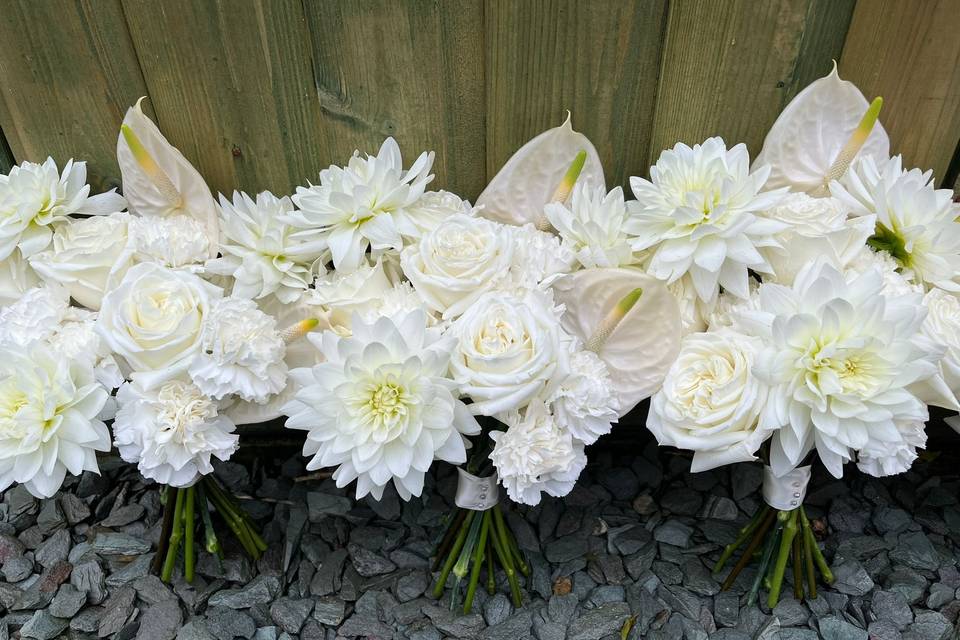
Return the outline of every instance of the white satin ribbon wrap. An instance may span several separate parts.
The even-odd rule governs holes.
[[[798,467],[783,476],[776,476],[770,466],[764,466],[762,492],[764,500],[768,505],[776,509],[784,511],[795,509],[802,504],[806,494],[808,484],[811,477],[811,466]]]
[[[458,467],[459,479],[454,503],[461,508],[477,511],[485,511],[497,505],[499,501],[499,492],[496,474],[482,478],[473,475]]]

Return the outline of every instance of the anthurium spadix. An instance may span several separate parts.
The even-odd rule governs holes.
[[[482,215],[498,222],[520,226],[527,223],[538,224],[543,220],[543,207],[558,197],[558,186],[566,184],[565,178],[572,169],[571,165],[583,164],[576,182],[586,184],[592,188],[605,187],[603,171],[597,151],[586,136],[572,129],[569,113],[566,121],[560,126],[545,131],[528,142],[513,155],[496,175],[476,201]],[[572,182],[566,192],[567,196],[572,188]],[[582,160],[577,157],[583,152]]]
[[[219,229],[216,203],[204,179],[179,150],[170,144],[157,127],[141,110],[142,97],[135,105],[127,110],[118,139],[117,156],[122,176],[123,190],[131,211],[144,217],[184,215],[192,217],[202,224],[208,237],[210,257],[215,257],[218,252]]]
[[[581,339],[588,349],[595,351],[608,368],[611,381],[620,399],[619,412],[621,416],[658,389],[679,352],[681,336],[681,318],[678,304],[663,282],[632,268],[599,268],[577,271],[558,280],[553,286],[557,301],[565,305],[563,325],[566,330]]]
[[[767,165],[772,169],[765,186],[768,190],[786,186],[796,192],[805,192],[817,196],[828,195],[827,187],[830,181],[838,179],[857,155],[871,155],[879,162],[889,158],[889,138],[877,119],[882,101],[878,97],[871,104],[852,82],[841,80],[835,65],[830,74],[813,82],[796,96],[785,108],[767,134],[761,151],[754,161],[756,167]]]

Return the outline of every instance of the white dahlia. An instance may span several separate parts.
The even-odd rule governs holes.
[[[0,175],[0,260],[9,256],[18,245],[25,258],[47,247],[52,234],[51,224],[65,219],[72,214],[100,215],[120,211],[126,208],[126,200],[112,190],[106,193],[90,196],[90,187],[86,183],[86,168],[84,162],[68,161],[61,174],[52,158],[48,158],[43,164],[24,162],[12,168],[8,175]]]
[[[115,443],[123,460],[136,464],[141,474],[162,484],[177,487],[191,486],[200,476],[213,472],[212,459],[228,460],[238,447],[238,439],[233,422],[218,413],[218,405],[193,384],[179,380],[170,380],[154,390],[144,390],[135,383],[125,383],[117,393],[118,409],[113,427]]]
[[[570,432],[574,438],[586,444],[592,444],[600,437],[609,433],[619,417],[619,405],[616,392],[612,385],[606,365],[594,352],[580,349],[575,340],[571,342],[571,354],[569,358],[569,372],[549,398],[548,403],[553,413],[556,423]]]
[[[207,269],[214,273],[231,276],[235,279],[233,294],[244,298],[259,299],[274,293],[282,303],[292,303],[308,288],[313,276],[313,266],[323,255],[323,242],[309,242],[293,237],[297,229],[288,224],[287,218],[293,211],[293,204],[289,197],[278,198],[269,192],[258,193],[255,201],[245,193],[234,192],[232,203],[220,195],[220,228],[222,237],[220,247],[223,257],[207,262]]]
[[[663,152],[651,171],[651,180],[635,177],[631,178],[631,186],[637,200],[631,203],[630,215],[624,227],[629,234],[634,235],[633,248],[637,251],[649,250],[652,254],[648,270],[655,277],[672,283],[689,272],[699,298],[706,303],[713,303],[721,287],[735,295],[746,298],[748,294],[748,270],[770,273],[771,267],[757,249],[778,246],[773,235],[787,227],[784,223],[771,220],[758,215],[779,203],[787,189],[761,192],[770,170],[766,166],[750,174],[748,153],[744,144],[738,144],[729,151],[721,138],[710,138],[701,145],[688,146],[679,142],[673,149]]]
[[[568,204],[550,203],[544,209],[545,216],[568,247],[574,252],[579,263],[585,268],[600,267],[617,267],[632,264],[634,259],[631,243],[624,230],[624,225],[627,219],[627,212],[622,188],[618,186],[607,194],[604,187],[591,188],[582,182],[575,187]]]
[[[878,165],[871,156],[857,160],[841,181],[831,183],[831,193],[850,207],[855,215],[876,215],[875,233],[868,242],[874,249],[886,251],[895,259],[903,270],[909,270],[915,280],[926,287],[937,286],[954,291],[960,291],[960,283],[955,280],[960,271],[960,208],[952,201],[953,193],[948,189],[936,190],[932,184],[930,172],[923,173],[916,169],[904,172],[899,156]]]
[[[885,296],[882,272],[873,269],[846,280],[841,272],[823,261],[815,261],[799,273],[792,287],[769,283],[760,287],[758,311],[743,313],[765,344],[757,358],[756,375],[772,389],[760,420],[764,427],[781,427],[772,438],[771,465],[779,476],[798,464],[815,447],[822,462],[835,477],[842,477],[842,465],[858,451],[881,446],[892,448],[905,442],[897,424],[928,419],[927,406],[908,388],[936,376],[942,351],[918,339],[925,314],[920,294]]]
[[[421,154],[410,169],[404,171],[399,147],[393,138],[387,138],[377,156],[360,157],[358,150],[346,167],[332,166],[320,173],[320,184],[298,188],[293,200],[300,210],[288,217],[292,224],[308,229],[302,236],[322,240],[329,248],[336,269],[348,271],[360,267],[368,247],[378,252],[390,249],[400,251],[404,239],[420,237],[423,229],[417,222],[416,204],[433,176],[430,172],[434,156],[433,152]]]
[[[535,505],[539,503],[543,492],[555,497],[562,497],[571,491],[587,462],[583,443],[573,438],[570,432],[560,427],[542,402],[535,402],[530,404],[522,416],[517,412],[504,417],[508,427],[506,431],[494,431],[489,434],[495,444],[490,456],[501,482],[511,499],[522,504]]]
[[[31,494],[44,499],[53,496],[62,484],[67,472],[77,476],[84,471],[98,472],[96,452],[110,450],[110,437],[106,426],[98,417],[110,394],[95,380],[92,368],[62,355],[39,341],[27,348],[13,347],[0,347],[0,492],[16,482],[23,484]]]
[[[265,403],[271,395],[281,392],[286,384],[287,365],[284,360],[285,352],[284,342],[273,317],[261,311],[253,301],[243,298],[229,297],[215,301],[204,318],[200,336],[200,349],[188,368],[188,372],[195,385],[204,393],[218,400],[234,393],[249,402]]]
[[[425,312],[419,310],[404,316],[382,317],[370,324],[355,316],[351,337],[342,337],[331,331],[309,336],[327,360],[310,368],[293,369],[290,374],[298,388],[292,401],[285,407],[286,427],[308,431],[303,451],[305,456],[312,456],[307,468],[338,467],[332,476],[340,488],[357,480],[357,498],[370,494],[379,500],[391,480],[404,501],[422,494],[424,475],[435,459],[461,465],[466,459],[464,435],[479,434],[479,425],[456,395],[456,385],[446,376],[454,340],[443,337],[438,329],[427,328]]]

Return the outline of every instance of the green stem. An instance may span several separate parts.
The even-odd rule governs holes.
[[[803,524],[803,515],[801,512],[801,523],[802,529],[800,537],[802,538],[803,551],[807,582],[808,591],[811,599],[817,598],[817,589],[813,553],[811,547],[811,540],[806,534],[806,528]]]
[[[773,551],[780,537],[783,525],[778,519],[777,524],[774,530],[769,536],[766,541],[757,575],[754,581],[747,599],[747,606],[752,606],[756,601],[759,590],[767,571],[768,567],[773,555]]]
[[[515,561],[517,568],[522,575],[528,578],[531,572],[529,565],[526,562],[517,542],[508,526],[507,526],[499,504],[493,508],[494,514],[493,514],[497,527],[502,531],[505,538],[508,549]]]
[[[467,576],[470,560],[473,555],[479,537],[482,521],[482,517],[475,517],[471,524],[466,541],[460,553],[452,571],[454,578],[454,583],[451,590],[450,607],[451,612],[455,607],[458,594],[459,596],[460,584]]]
[[[814,536],[812,528],[808,519],[802,506],[799,508],[803,529],[805,534],[809,539],[810,545],[814,560],[824,580],[828,584],[834,583],[834,577],[824,557]]]
[[[444,588],[449,575],[464,544],[473,518],[476,512],[470,510],[461,526],[450,552],[445,561],[436,585],[433,592],[434,597],[438,599],[442,597]]]
[[[758,509],[752,517],[749,523],[742,528],[734,542],[726,546],[713,569],[714,574],[720,573],[727,562],[736,550],[749,539],[751,535],[763,521],[770,509],[769,505],[764,504],[762,508]]]
[[[160,536],[158,543],[157,551],[151,563],[151,573],[156,574],[160,574],[162,570],[168,547],[173,524],[174,508],[174,504],[171,500],[171,495],[174,490],[172,487],[164,486],[161,490],[161,503],[164,507],[164,513]]]
[[[495,531],[495,535],[491,536],[495,552],[500,563],[503,568],[509,582],[513,604],[518,609],[522,604],[522,598],[516,573],[509,551],[505,547],[500,531]],[[494,522],[496,525],[496,518]]]
[[[494,595],[496,591],[495,566],[495,562],[494,557],[495,553],[492,544],[488,543],[485,553],[486,553],[487,563],[487,591],[489,595]]]
[[[213,495],[218,498],[222,506],[230,515],[241,529],[243,529],[249,542],[259,551],[253,556],[259,558],[260,555],[267,550],[268,546],[258,533],[249,515],[240,507],[234,503],[230,496],[225,493],[216,480],[211,477],[207,476],[209,486]]]
[[[748,563],[756,550],[764,540],[765,535],[776,518],[775,517],[775,512],[771,510],[766,513],[759,527],[756,528],[754,535],[743,554],[722,584],[721,589],[728,590],[732,585],[738,575]]]
[[[195,500],[196,490],[195,485],[186,489],[185,522],[185,547],[184,551],[185,557],[185,578],[187,582],[192,584],[195,576],[195,550],[194,543],[195,521]]]
[[[798,601],[802,601],[804,597],[804,593],[801,564],[802,549],[801,536],[794,536],[792,554],[793,575],[794,589],[794,598]]]
[[[214,506],[220,514],[224,521],[238,539],[245,550],[253,559],[257,560],[260,556],[260,551],[249,536],[247,528],[243,524],[241,519],[232,512],[228,504],[226,504],[222,497],[213,490],[210,493]]]
[[[220,560],[222,560],[224,553],[215,532],[210,515],[208,499],[204,487],[204,483],[197,483],[198,498],[201,505],[200,511],[205,533],[205,548],[207,552],[215,555]]]
[[[768,607],[772,609],[778,603],[787,564],[793,549],[793,542],[798,530],[798,510],[794,509],[790,511],[780,511],[778,515],[782,536],[768,596]]]
[[[465,615],[471,612],[473,602],[483,563],[483,556],[487,546],[487,542],[488,534],[491,522],[491,515],[490,510],[483,512],[482,521],[479,537],[479,541],[475,549],[469,582],[463,610]]]
[[[436,571],[440,569],[441,564],[446,558],[448,552],[454,541],[467,514],[467,510],[457,508],[456,514],[451,519],[447,529],[437,546],[436,555],[431,571]]]
[[[169,544],[163,569],[161,579],[164,583],[169,583],[172,577],[174,567],[183,533],[183,511],[184,495],[185,491],[181,489],[176,489],[176,496],[172,528]]]

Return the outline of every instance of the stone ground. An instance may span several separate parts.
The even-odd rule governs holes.
[[[107,461],[105,475],[71,480],[57,498],[38,502],[22,489],[6,491],[0,503],[0,638],[106,638],[150,640],[232,640],[329,640],[356,637],[437,640],[444,638],[571,640],[617,640],[628,617],[635,621],[627,638],[747,640],[752,638],[920,640],[957,637],[954,626],[960,613],[960,544],[960,487],[955,466],[925,462],[904,476],[885,480],[862,477],[851,467],[845,482],[816,477],[808,499],[808,511],[830,530],[825,550],[839,580],[806,604],[787,597],[771,612],[763,605],[746,606],[744,595],[754,574],[746,570],[730,592],[721,592],[708,567],[758,504],[759,466],[746,464],[715,472],[689,474],[689,459],[650,445],[631,464],[620,464],[611,452],[597,452],[577,488],[564,500],[548,499],[538,507],[512,510],[509,519],[534,569],[525,585],[526,607],[514,611],[503,584],[492,598],[479,589],[474,614],[457,616],[427,594],[432,582],[428,559],[453,493],[453,470],[443,466],[429,482],[423,500],[402,504],[393,493],[381,503],[352,501],[329,480],[294,481],[306,473],[299,455],[276,463],[225,464],[217,472],[261,524],[272,549],[255,567],[231,546],[223,567],[202,553],[194,586],[177,577],[170,588],[148,573],[162,515],[157,492],[126,465]]]

